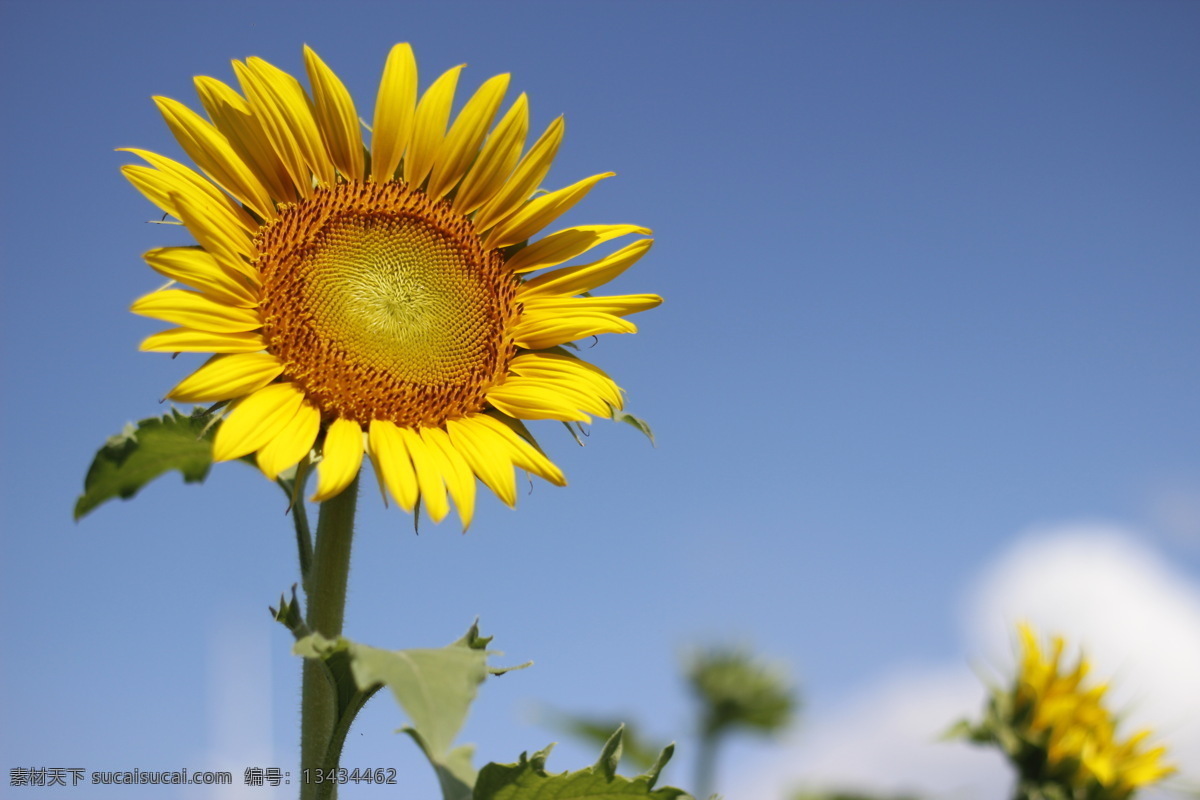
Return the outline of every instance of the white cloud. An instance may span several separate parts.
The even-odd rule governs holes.
[[[1127,711],[1129,725],[1149,724],[1169,739],[1181,762],[1185,753],[1191,754],[1190,763],[1200,764],[1200,589],[1119,528],[1094,525],[1066,527],[1034,534],[1018,543],[986,574],[966,614],[972,653],[1002,653],[1009,650],[1007,634],[1014,620],[1027,619],[1043,632],[1063,634],[1070,641],[1084,645],[1096,678],[1113,677],[1110,699],[1115,707]]]
[[[865,688],[835,712],[808,721],[806,733],[789,744],[772,765],[756,770],[757,778],[747,797],[783,797],[803,779],[806,785],[853,788],[894,793],[910,791],[926,797],[1001,800],[1011,790],[1008,768],[993,751],[937,741],[939,734],[956,718],[978,716],[983,698],[982,685],[966,664],[982,662],[1000,676],[1012,670],[1014,624],[1026,619],[1045,634],[1061,633],[1071,642],[1085,646],[1097,680],[1112,676],[1112,706],[1127,714],[1128,733],[1141,725],[1151,726],[1170,747],[1170,760],[1179,765],[1189,783],[1200,779],[1193,765],[1200,763],[1200,589],[1126,531],[1112,526],[1081,524],[1030,531],[984,572],[963,604],[964,652],[958,663],[894,669],[889,677]]]
[[[911,793],[966,800],[1002,800],[1008,775],[1001,761],[993,754],[977,748],[938,741],[952,722],[978,711],[983,694],[978,680],[966,667],[926,666],[897,669],[890,677],[864,689],[855,698],[829,715],[808,721],[804,732],[791,741],[776,765],[760,771],[758,787],[743,794],[748,798],[785,797],[790,788],[857,790],[891,794]]]

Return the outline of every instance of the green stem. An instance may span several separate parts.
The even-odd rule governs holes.
[[[288,512],[291,514],[296,534],[301,579],[301,583],[307,594],[309,570],[312,559],[312,541],[302,493],[306,481],[307,461],[303,461],[298,465],[296,475],[291,481],[279,477],[276,482],[289,498]]]
[[[716,760],[720,731],[710,729],[706,727],[700,736],[695,765],[695,782],[693,788],[695,792],[695,797],[699,800],[707,800],[711,795],[714,788]]]
[[[357,479],[342,492],[321,504],[316,540],[307,583],[307,625],[310,630],[331,639],[342,633],[358,483]],[[338,700],[336,687],[328,667],[320,659],[305,659],[303,669],[301,719],[301,800],[329,800],[336,797],[336,784],[327,781],[315,782],[315,770],[337,769],[340,754],[328,752],[338,718]],[[305,770],[310,780],[305,780]]]

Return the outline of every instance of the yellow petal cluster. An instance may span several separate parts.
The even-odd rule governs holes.
[[[1095,783],[1104,788],[1106,797],[1126,797],[1136,790],[1154,783],[1176,771],[1163,761],[1165,746],[1146,747],[1151,731],[1142,729],[1123,741],[1117,735],[1118,721],[1104,704],[1107,684],[1088,685],[1085,680],[1091,668],[1082,654],[1071,668],[1063,664],[1065,641],[1060,637],[1053,638],[1048,654],[1042,650],[1035,632],[1027,623],[1019,627],[1021,646],[1020,666],[1014,690],[1016,717],[1025,720],[1029,737],[1044,744],[1050,767],[1076,763],[1074,781],[1079,787]]]
[[[217,461],[253,455],[268,478],[305,461],[317,464],[316,501],[328,500],[351,484],[368,458],[385,495],[410,512],[419,503],[438,522],[455,506],[465,528],[473,516],[477,481],[511,506],[516,500],[514,469],[526,470],[560,486],[566,479],[529,436],[520,420],[591,421],[623,407],[622,390],[604,372],[560,347],[599,334],[636,332],[629,316],[660,304],[654,294],[592,295],[649,251],[648,228],[628,224],[579,225],[536,237],[612,173],[599,173],[558,189],[541,190],[566,129],[560,116],[527,148],[529,101],[522,93],[502,112],[509,75],[491,77],[452,115],[462,64],[440,75],[420,94],[416,59],[409,44],[397,44],[386,58],[372,116],[357,107],[340,79],[311,48],[303,49],[308,90],[296,78],[258,57],[232,62],[238,88],[206,75],[194,79],[204,115],[171,98],[154,98],[164,120],[197,170],[161,155],[130,148],[146,164],[124,166],[121,171],[156,207],[185,224],[198,246],[155,248],[144,255],[150,267],[177,283],[136,300],[132,312],[174,325],[145,339],[143,351],[211,353],[212,358],[168,393],[175,401],[229,404],[213,446]],[[635,238],[615,251],[583,263],[567,263],[621,236]],[[391,205],[363,206],[364,198],[383,198]],[[390,341],[404,342],[404,352],[388,351]],[[430,341],[429,364],[416,364]],[[360,119],[373,120],[366,142]],[[454,364],[454,384],[442,364]]]

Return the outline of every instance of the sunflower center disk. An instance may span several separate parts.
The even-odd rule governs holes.
[[[485,392],[504,376],[516,349],[507,333],[520,310],[515,303],[516,281],[505,269],[499,251],[484,252],[472,224],[444,203],[432,203],[422,192],[393,181],[387,184],[355,183],[317,190],[312,197],[283,211],[278,220],[258,234],[258,266],[262,276],[264,333],[270,350],[285,364],[285,371],[325,413],[368,424],[372,419],[386,419],[403,426],[434,425],[483,409]]]

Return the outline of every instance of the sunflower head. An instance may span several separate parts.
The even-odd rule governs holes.
[[[343,84],[310,48],[303,51],[310,88],[258,57],[232,63],[239,89],[204,75],[194,81],[207,118],[171,99],[154,98],[168,125],[198,171],[161,155],[131,148],[147,164],[124,166],[124,175],[156,205],[188,228],[198,246],[151,249],[144,260],[183,289],[170,285],[135,301],[132,311],[175,325],[144,340],[143,351],[211,353],[209,360],[170,391],[173,401],[229,404],[213,445],[216,461],[253,455],[268,478],[301,463],[317,462],[316,501],[336,496],[353,481],[368,456],[384,492],[409,512],[420,502],[437,522],[455,505],[466,528],[473,514],[476,478],[510,506],[516,502],[514,466],[562,486],[566,479],[531,438],[522,421],[547,418],[574,424],[612,415],[623,406],[622,391],[603,371],[563,347],[578,338],[637,331],[627,317],[662,303],[654,294],[595,296],[591,292],[626,270],[650,248],[649,229],[629,224],[584,225],[541,233],[612,172],[597,174],[558,190],[538,193],[564,134],[559,117],[528,148],[529,104],[522,93],[501,113],[508,75],[490,78],[450,117],[461,66],[443,73],[419,96],[416,62],[408,44],[395,45],[385,63],[367,144],[355,104]],[[584,263],[569,263],[600,245],[620,237],[635,237],[617,250]]]
[[[1043,650],[1033,629],[1026,623],[1019,627],[1021,646],[1018,670],[1009,688],[994,692],[984,723],[967,729],[968,736],[976,741],[999,744],[1017,768],[1020,775],[1019,787],[1028,789],[1022,797],[1067,797],[1082,800],[1126,800],[1137,791],[1174,773],[1174,767],[1164,763],[1165,747],[1146,745],[1152,731],[1142,730],[1123,740],[1117,735],[1118,721],[1104,703],[1107,686],[1086,681],[1091,666],[1082,654],[1071,666],[1063,663],[1065,640],[1055,636],[1048,651]]]
[[[1118,721],[1105,705],[1106,683],[1091,685],[1085,680],[1091,668],[1082,653],[1071,667],[1063,663],[1065,643],[1062,637],[1053,637],[1049,654],[1044,653],[1031,626],[1023,623],[1019,629],[1022,649],[1021,664],[1013,689],[1017,717],[1024,721],[1028,738],[1044,747],[1049,770],[1068,773],[1077,785],[1095,786],[1095,798],[1127,798],[1136,790],[1156,782],[1176,771],[1162,761],[1166,751],[1164,746],[1146,747],[1151,730],[1141,730],[1124,740],[1117,737]]]

